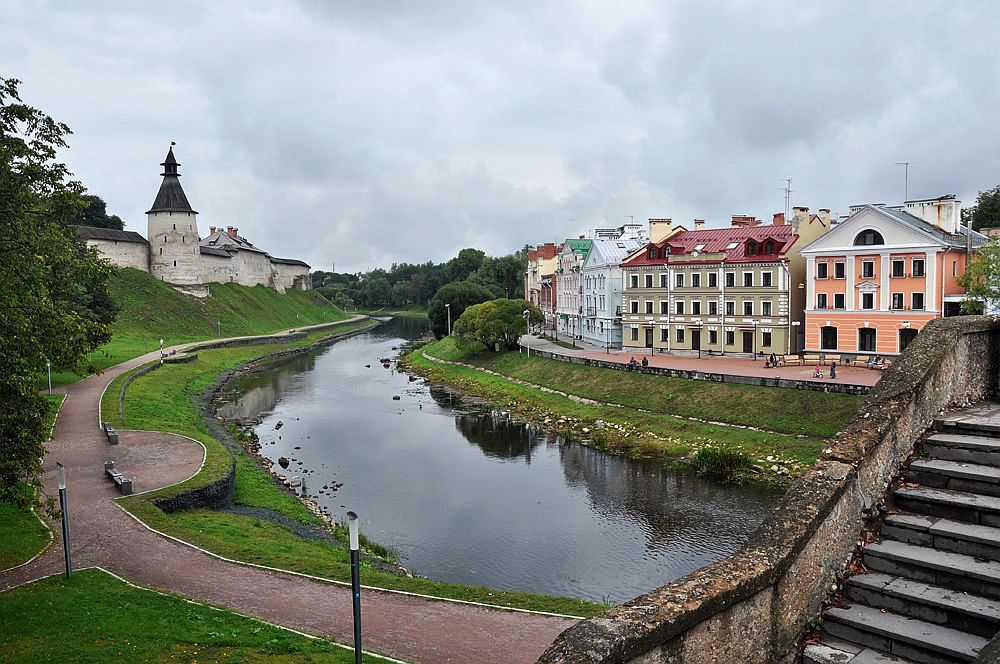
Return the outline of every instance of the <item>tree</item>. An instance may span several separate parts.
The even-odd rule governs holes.
[[[500,257],[485,257],[476,272],[471,275],[469,279],[486,287],[491,290],[496,298],[507,298],[523,295],[524,283],[524,275],[527,268],[527,261],[526,254],[518,253]]]
[[[487,349],[494,349],[498,343],[501,348],[509,350],[517,347],[518,338],[527,332],[528,321],[524,318],[524,312],[529,311],[529,318],[536,322],[543,318],[539,309],[526,300],[501,298],[468,307],[457,321],[453,333],[465,344],[476,342],[483,344]]]
[[[966,290],[966,298],[962,305],[962,313],[971,314],[983,313],[984,303],[987,313],[996,313],[1000,303],[1000,242],[993,240],[982,246],[978,251],[965,273],[957,278],[957,284]]]
[[[115,313],[106,282],[115,269],[96,252],[76,240],[72,228],[63,223],[75,206],[84,206],[82,185],[70,180],[66,166],[55,161],[56,150],[68,146],[64,138],[71,133],[68,127],[20,101],[17,80],[0,78],[0,404],[0,500],[12,500],[24,506],[34,499],[31,486],[38,486],[44,453],[45,421],[49,406],[39,392],[39,380],[49,360],[55,370],[88,370],[87,353],[110,339],[110,324]]]
[[[108,215],[106,210],[107,204],[100,196],[85,194],[80,197],[83,205],[77,205],[71,217],[67,219],[67,223],[78,226],[87,226],[123,230],[124,222],[116,215]]]
[[[975,205],[962,209],[962,220],[964,224],[969,225],[975,230],[980,230],[984,228],[1000,227],[1000,184],[991,189],[979,192]]]
[[[453,323],[461,316],[467,307],[492,299],[490,291],[478,284],[466,281],[449,283],[441,287],[430,301],[428,314],[432,331],[439,340],[447,334],[448,312],[445,305],[450,303],[450,316]]]

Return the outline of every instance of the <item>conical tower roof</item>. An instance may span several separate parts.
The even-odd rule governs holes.
[[[161,186],[153,203],[147,214],[157,212],[181,212],[197,214],[191,207],[179,182],[178,163],[175,158],[171,146],[165,159],[161,164],[164,168]]]

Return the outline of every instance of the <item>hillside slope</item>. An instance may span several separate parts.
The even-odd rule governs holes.
[[[112,296],[120,310],[114,324],[112,341],[91,354],[95,366],[104,368],[155,349],[162,337],[165,346],[186,342],[215,338],[269,333],[284,329],[346,319],[348,315],[316,292],[290,291],[282,295],[264,286],[247,287],[236,284],[210,284],[212,297],[201,299],[183,295],[145,272],[127,268],[119,271],[110,284]],[[70,382],[76,378],[68,373],[53,377],[56,383]]]

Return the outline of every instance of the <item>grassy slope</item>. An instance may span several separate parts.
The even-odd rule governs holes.
[[[123,503],[130,511],[155,528],[230,558],[346,581],[350,579],[349,556],[345,549],[325,543],[301,539],[286,529],[248,517],[205,510],[165,514],[149,502],[150,498],[188,486],[202,485],[222,476],[228,469],[231,457],[223,445],[211,437],[198,409],[197,398],[213,385],[219,374],[250,359],[286,346],[271,345],[201,351],[197,360],[186,364],[167,365],[151,374],[133,381],[126,394],[124,427],[117,417],[117,396],[123,376],[116,380],[105,393],[103,418],[125,428],[168,431],[189,436],[204,443],[208,451],[205,467],[197,476],[180,485],[153,493],[124,499]],[[398,576],[364,563],[363,580],[364,584],[450,598],[577,615],[596,615],[606,607],[579,600],[448,584],[423,579]],[[314,523],[318,520],[297,500],[273,484],[269,476],[250,459],[241,455],[237,460],[237,500],[243,504],[273,509],[305,523]]]
[[[566,423],[565,432],[576,438],[589,437],[596,446],[620,453],[666,457],[688,456],[705,445],[741,449],[757,460],[772,456],[791,462],[792,474],[815,461],[825,439],[842,429],[861,405],[861,397],[658,377],[578,365],[512,353],[472,353],[456,347],[452,339],[443,339],[408,356],[410,364],[438,380],[452,383],[537,419],[565,417],[580,420]],[[477,365],[529,382],[623,407],[586,405],[470,369],[433,363],[422,356],[425,351],[432,356]],[[692,421],[690,417],[769,430],[756,431]],[[595,430],[596,420],[620,424],[625,431],[608,428]],[[591,430],[586,436],[580,432],[584,426]]]
[[[179,598],[129,586],[100,570],[80,570],[70,579],[51,577],[0,595],[0,651],[4,662],[161,662],[165,661],[292,662],[304,661],[343,664],[355,661],[353,653],[324,641],[310,639],[237,614],[190,603]],[[385,661],[365,658],[366,662]]]
[[[228,337],[269,333],[284,329],[346,319],[348,315],[314,292],[289,291],[283,295],[265,286],[246,287],[235,284],[210,284],[212,297],[201,299],[183,295],[144,272],[132,269],[123,269],[112,280],[111,293],[120,311],[114,324],[112,341],[94,352],[91,357],[95,365],[103,369],[157,348],[159,339],[163,337],[165,345],[215,338],[221,335]],[[62,384],[80,379],[72,373],[53,374],[54,384]]]

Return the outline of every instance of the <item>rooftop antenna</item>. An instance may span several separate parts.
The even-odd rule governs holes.
[[[908,168],[909,162],[895,162],[895,165],[904,165],[904,203],[908,198]]]
[[[635,215],[625,215],[625,219],[626,218],[630,219],[630,224],[634,225],[634,223]]]
[[[782,180],[787,184],[780,189],[784,192],[785,211],[784,213],[787,220],[789,213],[790,195],[794,190],[791,188],[792,178],[783,178]]]

